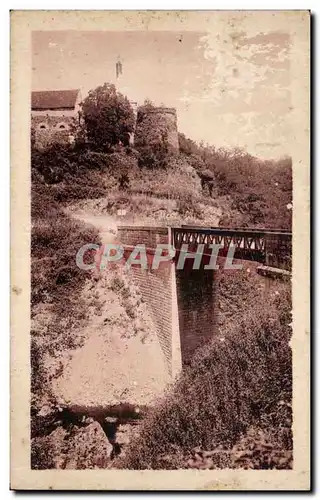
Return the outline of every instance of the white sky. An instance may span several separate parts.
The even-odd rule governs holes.
[[[246,27],[225,23],[224,28],[219,27],[216,32],[165,32],[161,31],[103,32],[59,31],[34,32],[33,37],[33,90],[81,88],[83,98],[87,91],[105,82],[112,82],[131,99],[142,103],[145,98],[177,108],[179,130],[197,141],[202,140],[218,147],[239,146],[254,154],[267,158],[290,154],[289,146],[291,134],[290,126],[292,107],[290,89],[290,37],[283,25],[283,31],[278,25],[268,31],[261,32],[259,26],[249,32]],[[123,76],[116,82],[115,67],[118,56],[123,63]]]

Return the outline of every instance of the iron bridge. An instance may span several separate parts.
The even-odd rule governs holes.
[[[292,233],[283,230],[260,228],[258,229],[242,228],[200,227],[184,225],[180,227],[171,228],[171,243],[175,249],[180,250],[183,244],[187,244],[188,252],[196,251],[198,244],[204,244],[204,254],[211,254],[211,249],[210,245],[220,245],[222,249],[218,252],[220,256],[226,256],[230,246],[234,246],[234,258],[239,259],[250,260],[259,262],[271,267],[276,267],[289,270],[291,269],[292,241]]]

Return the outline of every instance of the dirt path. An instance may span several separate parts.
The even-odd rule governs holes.
[[[113,241],[117,230],[117,223],[114,217],[107,215],[101,215],[91,214],[81,210],[75,211],[68,211],[67,213],[75,219],[85,223],[93,226],[99,231],[102,243],[108,243]]]
[[[165,361],[148,311],[131,279],[130,273],[119,267],[112,270],[108,269],[101,272],[98,279],[88,283],[83,292],[91,299],[89,321],[82,334],[86,339],[82,347],[65,354],[64,367],[61,377],[53,381],[53,390],[60,404],[76,404],[89,407],[99,405],[126,403],[141,405],[148,405],[159,399],[171,381],[166,370]],[[81,212],[71,212],[74,218],[95,226],[99,231],[103,243],[111,242],[115,239],[116,224],[113,218],[108,216],[97,216]]]

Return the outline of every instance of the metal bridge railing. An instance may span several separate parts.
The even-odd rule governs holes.
[[[196,248],[198,244],[204,244],[211,253],[209,245],[218,244],[222,246],[220,255],[226,255],[231,244],[235,247],[235,251],[234,258],[257,261],[269,266],[291,270],[292,234],[286,231],[265,229],[234,228],[209,228],[183,225],[185,226],[171,228],[171,243],[177,250],[184,244],[188,244],[189,252]]]

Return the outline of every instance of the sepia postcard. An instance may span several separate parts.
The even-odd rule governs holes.
[[[309,280],[310,219],[310,11],[21,11],[11,11],[11,490],[171,490],[289,491],[310,489],[310,362]]]

